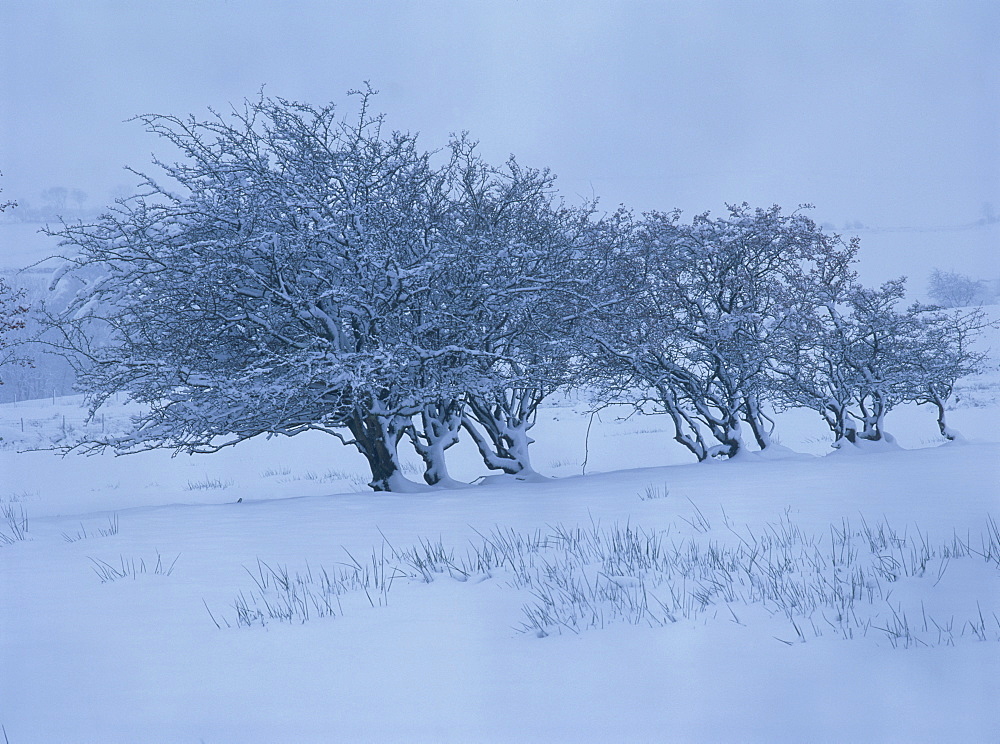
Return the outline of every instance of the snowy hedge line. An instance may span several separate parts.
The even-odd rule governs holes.
[[[371,91],[358,93],[356,113],[344,119],[334,109],[262,97],[230,115],[205,120],[153,115],[138,118],[180,151],[178,161],[155,161],[166,181],[144,176],[144,188],[92,223],[65,224],[51,232],[68,252],[56,282],[75,291],[67,309],[48,314],[45,343],[71,360],[94,409],[121,391],[147,405],[128,435],[81,441],[78,446],[129,452],[162,446],[210,452],[263,433],[288,435],[319,428],[356,447],[368,460],[375,490],[404,490],[415,485],[403,477],[396,449],[408,440],[423,458],[427,485],[452,485],[444,455],[464,431],[475,442],[488,468],[523,477],[531,472],[528,434],[542,399],[557,389],[576,385],[598,390],[595,405],[619,401],[670,415],[676,440],[700,459],[736,456],[744,447],[744,427],[762,449],[771,445],[771,411],[805,405],[821,413],[837,446],[885,438],[885,413],[905,400],[937,406],[941,433],[951,439],[943,408],[956,380],[981,368],[984,357],[969,344],[984,323],[983,314],[917,306],[901,309],[903,280],[863,288],[852,268],[859,244],[823,232],[803,213],[734,205],[721,217],[702,214],[684,223],[678,213],[599,213],[594,202],[571,207],[557,195],[552,175],[509,160],[500,167],[485,163],[468,137],[455,137],[443,151],[427,152],[407,133],[388,131],[381,116],[370,114]]]

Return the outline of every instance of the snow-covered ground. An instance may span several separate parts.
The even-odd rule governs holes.
[[[534,483],[491,481],[468,489],[419,494],[366,493],[363,458],[324,434],[255,441],[212,455],[61,456],[22,449],[76,434],[85,423],[78,397],[0,405],[0,672],[0,725],[11,742],[575,741],[995,741],[1000,723],[1000,543],[994,520],[1000,520],[1000,387],[995,373],[966,382],[949,420],[970,441],[940,446],[931,410],[903,408],[886,419],[902,447],[873,453],[831,453],[816,415],[794,411],[778,419],[783,455],[707,464],[690,463],[661,420],[606,410],[590,424],[584,400],[564,399],[547,407],[533,432],[535,466],[550,479]],[[471,449],[461,444],[452,460],[454,476],[472,481],[485,473]],[[128,408],[115,402],[91,427],[120,427]]]

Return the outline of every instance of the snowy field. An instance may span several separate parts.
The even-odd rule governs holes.
[[[546,406],[534,431],[533,463],[548,479],[530,483],[491,480],[467,489],[417,494],[367,493],[364,459],[325,434],[253,441],[215,455],[74,456],[22,450],[76,435],[85,424],[79,397],[0,405],[0,723],[9,742],[602,741],[996,741],[1000,723],[1000,551],[1000,385],[995,372],[965,382],[949,421],[969,442],[941,446],[931,409],[900,408],[886,419],[901,447],[866,453],[830,453],[818,415],[795,411],[778,418],[783,453],[708,464],[691,464],[658,417],[623,418],[625,411],[605,410],[591,424],[585,400],[567,397]],[[485,474],[472,449],[458,446],[451,473],[469,482]],[[129,409],[115,402],[91,427],[120,427]],[[420,479],[415,454],[409,477]]]

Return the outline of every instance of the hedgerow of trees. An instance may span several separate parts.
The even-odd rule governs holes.
[[[398,448],[407,443],[424,459],[426,485],[453,486],[445,455],[463,434],[471,438],[489,470],[531,478],[530,433],[540,405],[553,391],[572,386],[594,390],[595,404],[624,402],[671,417],[675,439],[700,460],[740,456],[749,437],[761,450],[773,446],[771,412],[796,405],[814,408],[830,427],[835,447],[886,439],[885,414],[905,400],[937,406],[941,434],[954,439],[943,414],[956,380],[981,368],[984,360],[971,343],[984,321],[980,311],[952,312],[918,306],[901,309],[902,279],[874,289],[861,286],[852,268],[859,245],[822,232],[804,213],[732,205],[723,216],[697,215],[687,223],[676,212],[598,214],[595,204],[568,205],[558,196],[551,173],[523,166],[512,157],[500,166],[486,163],[468,137],[454,137],[443,151],[425,152],[412,134],[388,130],[382,116],[371,114],[372,90],[357,93],[355,114],[343,118],[335,108],[264,97],[206,120],[149,114],[138,119],[178,151],[177,161],[155,160],[161,176],[143,176],[143,189],[94,222],[65,223],[51,231],[68,252],[57,282],[76,289],[67,310],[49,316],[46,344],[71,360],[94,410],[118,392],[144,404],[129,433],[79,443],[80,448],[133,452],[160,446],[208,453],[253,437],[321,430],[356,448],[369,463],[374,490],[408,490],[417,486],[402,475]]]

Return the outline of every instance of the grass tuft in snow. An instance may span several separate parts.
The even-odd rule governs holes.
[[[699,533],[706,533],[710,531],[712,527],[709,521],[696,504],[688,497],[688,500],[694,510],[694,515],[691,519],[680,517]]]
[[[703,621],[720,617],[745,626],[744,618],[762,615],[740,608],[756,608],[785,624],[789,631],[772,637],[788,645],[827,635],[848,639],[868,637],[886,640],[894,649],[953,644],[960,638],[1000,641],[1000,619],[977,606],[978,613],[956,626],[953,616],[944,622],[930,615],[923,599],[945,579],[950,564],[979,555],[993,568],[1000,568],[1000,538],[995,521],[989,517],[980,551],[958,535],[939,545],[918,528],[900,533],[885,521],[853,527],[846,519],[821,536],[807,534],[784,513],[781,519],[758,530],[736,531],[727,523],[726,541],[708,537],[712,525],[698,508],[688,523],[695,533],[687,538],[671,538],[671,530],[649,531],[635,525],[549,526],[545,532],[522,533],[497,527],[460,553],[440,541],[425,540],[399,551],[386,542],[363,563],[348,553],[348,561],[335,568],[296,572],[258,560],[256,571],[247,570],[255,586],[235,598],[236,626],[266,625],[269,621],[296,622],[343,613],[342,597],[363,594],[371,607],[386,605],[393,583],[402,580],[429,583],[445,576],[457,581],[507,579],[498,585],[526,594],[519,630],[539,637],[566,632],[578,633],[620,622],[660,627],[683,621]],[[214,624],[222,625],[209,609]]]
[[[283,476],[277,481],[281,483],[304,481],[326,484],[345,481],[351,484],[353,490],[367,490],[367,479],[359,474],[337,469],[327,469],[322,475],[310,470],[300,474],[293,474],[290,469],[282,469],[278,471],[273,471],[273,474]]]
[[[987,532],[981,537],[982,551],[974,551],[983,558],[988,563],[993,563],[1000,569],[1000,529],[992,515],[987,515]]]
[[[135,579],[141,575],[149,574],[167,576],[171,575],[180,556],[179,553],[168,565],[163,561],[163,557],[157,551],[155,563],[148,569],[144,559],[126,558],[121,555],[117,565],[98,559],[88,557],[92,564],[92,569],[101,580],[101,583],[109,583],[125,578]]]
[[[207,475],[202,481],[188,481],[184,489],[188,491],[201,490],[226,489],[235,484],[232,479],[223,480],[216,478],[209,478]]]
[[[456,563],[454,551],[446,548],[441,541],[433,543],[429,540],[421,540],[418,545],[399,553],[394,553],[394,557],[410,570],[409,576],[417,575],[426,583],[434,582],[435,574],[441,575],[445,573],[459,581],[465,581],[469,578],[470,572],[462,568]]]
[[[638,493],[639,498],[643,501],[656,500],[667,498],[669,495],[669,490],[665,484],[663,485],[649,484],[643,491]]]
[[[385,553],[379,554],[373,551],[369,561],[363,564],[346,551],[349,561],[329,570],[321,566],[315,570],[307,564],[304,571],[291,572],[286,565],[271,565],[259,559],[254,570],[244,567],[254,585],[254,589],[239,593],[232,606],[236,613],[235,621],[236,627],[265,626],[270,622],[304,623],[313,618],[331,617],[343,614],[341,598],[348,593],[358,594],[363,593],[372,607],[386,605],[393,581],[407,575],[388,561]],[[206,609],[218,628],[222,626],[206,603]],[[233,627],[228,619],[220,615],[222,622],[228,627]]]
[[[98,527],[95,532],[88,533],[82,522],[79,530],[75,533],[71,534],[63,531],[62,536],[65,541],[71,543],[97,536],[98,537],[107,537],[117,535],[119,531],[118,515],[115,514],[108,518],[108,527]]]
[[[20,504],[7,503],[0,505],[0,517],[7,526],[0,530],[0,544],[8,545],[27,540],[28,520],[25,510]]]
[[[917,528],[914,536],[899,533],[886,523],[854,529],[847,522],[831,527],[828,541],[804,533],[786,516],[758,532],[732,533],[739,541],[735,545],[697,538],[668,543],[666,533],[647,533],[632,526],[555,532],[555,550],[543,556],[518,582],[530,588],[535,601],[525,604],[523,630],[541,636],[568,631],[576,633],[618,621],[655,626],[702,617],[721,608],[740,625],[734,606],[761,607],[774,617],[785,618],[793,634],[777,640],[790,644],[829,633],[847,639],[866,636],[873,631],[896,648],[954,643],[953,621],[942,624],[928,614],[921,596],[942,581],[950,561],[973,553],[957,535],[947,544],[936,546]],[[1000,619],[990,624],[982,610],[959,630],[960,636],[982,640],[1000,640]],[[926,579],[926,584],[908,584],[903,600],[889,601],[899,581]],[[707,521],[699,516],[687,522],[700,534],[706,531]],[[991,527],[985,538],[984,557],[997,543]],[[920,624],[913,622],[919,597]]]
[[[558,458],[553,460],[549,464],[549,466],[554,469],[571,466],[576,467],[580,467],[581,463],[574,458]]]
[[[292,472],[291,468],[285,467],[280,467],[268,468],[261,472],[261,477],[268,478],[266,477],[285,476],[290,475]]]

